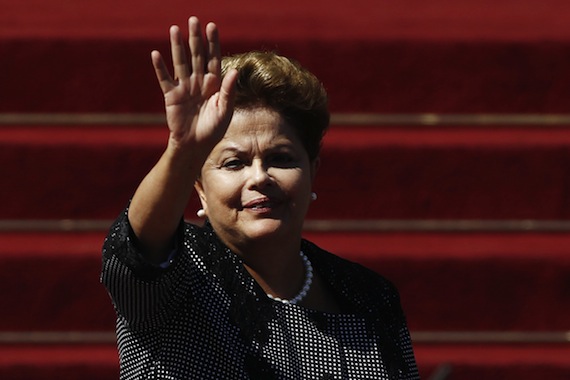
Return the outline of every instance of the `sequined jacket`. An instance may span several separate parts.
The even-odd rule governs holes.
[[[409,334],[396,289],[390,282],[370,270],[326,252],[309,241],[303,240],[301,248],[311,261],[315,271],[329,285],[342,309],[340,314],[325,313],[271,300],[245,269],[239,257],[231,252],[218,238],[208,223],[203,227],[181,222],[177,237],[178,250],[166,268],[153,266],[144,260],[139,251],[125,210],[113,225],[104,243],[101,280],[109,292],[117,314],[117,337],[122,379],[398,379],[419,379]]]

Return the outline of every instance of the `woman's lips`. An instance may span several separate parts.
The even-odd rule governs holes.
[[[267,212],[271,210],[277,206],[278,202],[267,197],[257,198],[253,200],[246,202],[243,206],[244,209],[248,209],[253,211],[262,212]]]

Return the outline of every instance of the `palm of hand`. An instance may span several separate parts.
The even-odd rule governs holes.
[[[235,70],[227,74],[222,81],[221,74],[221,60],[218,35],[216,25],[208,24],[206,31],[208,42],[208,53],[205,53],[199,22],[195,17],[190,17],[189,22],[189,28],[190,64],[185,52],[179,28],[175,26],[171,27],[170,33],[171,49],[174,66],[174,78],[170,75],[162,57],[156,50],[152,54],[152,58],[158,80],[164,95],[166,111],[167,123],[170,130],[170,140],[182,149],[200,149],[206,155],[223,136],[231,119],[233,111],[233,89],[237,74]]]

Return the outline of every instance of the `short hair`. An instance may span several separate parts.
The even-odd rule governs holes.
[[[236,109],[246,110],[258,107],[266,107],[277,111],[295,130],[311,160],[316,159],[319,155],[323,137],[329,125],[330,117],[327,93],[322,83],[310,72],[295,61],[272,52],[263,52],[256,51],[225,57],[222,61],[222,75],[226,74],[232,68],[237,69],[239,73],[236,85],[236,92],[235,105]]]

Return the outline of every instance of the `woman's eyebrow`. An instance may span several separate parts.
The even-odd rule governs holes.
[[[237,144],[233,143],[229,143],[226,145],[222,145],[219,150],[219,152],[220,154],[229,152],[232,153],[241,153],[246,151]]]
[[[269,149],[279,149],[284,148],[291,149],[295,148],[295,144],[290,141],[286,140],[284,141],[278,141],[272,144]]]

